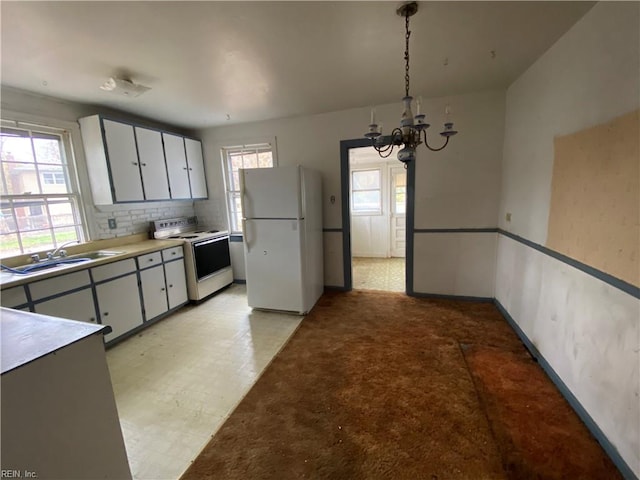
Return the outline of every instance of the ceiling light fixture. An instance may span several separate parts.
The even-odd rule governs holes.
[[[372,144],[382,159],[390,156],[395,146],[404,145],[398,152],[398,160],[404,163],[405,167],[416,158],[416,147],[424,141],[425,146],[432,151],[440,151],[446,147],[450,137],[458,133],[453,128],[453,124],[449,119],[450,111],[448,106],[445,111],[446,115],[444,129],[440,134],[446,140],[440,148],[432,148],[427,141],[426,129],[430,126],[425,120],[426,116],[420,112],[420,100],[417,101],[417,112],[414,118],[412,111],[412,98],[409,93],[410,80],[409,71],[409,41],[411,33],[409,29],[409,18],[417,12],[418,8],[417,2],[409,2],[400,6],[397,10],[397,14],[405,18],[405,51],[404,55],[405,63],[405,95],[403,99],[403,109],[400,122],[400,126],[393,129],[390,136],[382,136],[382,126],[376,123],[375,116],[375,108],[371,112],[371,120],[368,131],[364,136],[370,139]]]
[[[137,97],[151,89],[152,88],[133,83],[131,80],[113,77],[110,77],[100,88],[103,90],[117,94],[130,97]]]

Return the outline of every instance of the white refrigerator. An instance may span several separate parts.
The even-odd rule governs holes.
[[[282,167],[240,170],[241,200],[243,216],[243,229],[248,305],[254,308],[294,312],[298,314],[307,314],[324,291],[323,266],[322,210],[321,176],[318,172],[299,166]]]

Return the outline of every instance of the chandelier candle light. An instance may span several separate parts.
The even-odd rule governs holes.
[[[382,158],[387,158],[393,151],[394,146],[404,145],[398,152],[398,160],[404,163],[405,167],[416,158],[416,147],[424,141],[425,146],[432,151],[440,151],[446,147],[450,137],[458,133],[453,128],[453,123],[449,120],[450,110],[448,105],[445,112],[446,116],[443,131],[439,134],[446,138],[443,145],[437,148],[431,147],[427,141],[426,129],[430,126],[425,120],[426,116],[420,111],[421,103],[419,98],[416,103],[417,107],[415,118],[412,112],[412,98],[409,93],[410,78],[409,73],[409,41],[411,33],[409,29],[409,18],[417,12],[418,8],[417,2],[410,2],[404,4],[397,9],[397,14],[405,18],[405,95],[403,99],[403,109],[400,122],[400,126],[393,129],[389,138],[382,136],[382,125],[377,124],[375,118],[375,109],[371,109],[371,117],[368,131],[364,137],[371,139],[372,145]]]

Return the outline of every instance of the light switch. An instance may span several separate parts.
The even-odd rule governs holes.
[[[512,215],[509,211],[507,214],[506,212],[505,218],[507,222],[511,222],[511,215]]]

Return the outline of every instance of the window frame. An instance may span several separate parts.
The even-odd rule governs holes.
[[[234,207],[235,199],[240,198],[240,185],[237,185],[237,189],[232,188],[234,170],[230,160],[229,153],[235,153],[257,151],[255,152],[271,150],[272,166],[263,168],[274,168],[278,166],[277,152],[275,138],[243,142],[242,144],[232,143],[224,146],[220,149],[222,162],[225,191],[226,208],[229,233],[232,235],[243,235],[242,225],[242,221],[237,219],[237,212]],[[239,222],[237,226],[235,224],[236,220]]]
[[[36,177],[41,193],[5,194],[1,195],[3,205],[10,209],[16,228],[12,233],[16,235],[21,253],[4,254],[0,251],[0,258],[5,258],[39,252],[50,249],[51,244],[45,244],[31,248],[25,247],[20,234],[33,230],[26,230],[19,228],[16,218],[15,203],[21,201],[32,201],[41,202],[48,219],[48,228],[42,230],[50,233],[54,249],[67,240],[58,239],[54,231],[72,228],[76,231],[76,238],[81,242],[88,240],[88,223],[86,215],[86,205],[81,193],[80,181],[78,177],[76,152],[73,147],[74,142],[78,137],[79,132],[74,131],[75,125],[68,122],[53,120],[41,117],[35,117],[15,112],[7,112],[3,111],[0,126],[9,129],[25,131],[28,138],[34,138],[33,132],[58,137],[60,141],[60,152],[63,159],[61,172],[46,172],[46,168],[50,164],[43,164],[44,170],[37,165],[35,171],[38,173]],[[73,225],[55,226],[52,220],[52,214],[48,207],[49,204],[68,198],[72,211]],[[45,184],[43,173],[52,173],[54,183],[45,185],[60,185],[56,179],[56,175],[63,174],[69,191],[61,193],[44,193],[42,188]],[[32,205],[26,205],[29,209]]]

